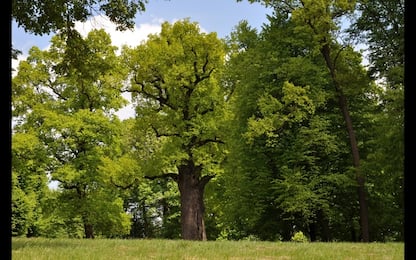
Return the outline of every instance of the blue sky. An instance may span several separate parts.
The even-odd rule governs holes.
[[[209,32],[215,31],[222,38],[228,35],[241,20],[247,20],[250,25],[261,30],[262,23],[268,23],[266,15],[271,14],[271,10],[264,7],[257,3],[250,4],[247,0],[240,2],[233,0],[149,0],[145,12],[137,14],[136,19],[136,27],[147,25],[157,26],[162,21],[167,21],[172,22],[179,19],[188,18],[192,21],[198,22],[203,29]],[[17,23],[12,22],[12,41],[13,47],[21,50],[25,55],[32,46],[36,46],[42,49],[46,48],[49,44],[51,35],[39,36],[27,33],[21,28],[17,27]]]

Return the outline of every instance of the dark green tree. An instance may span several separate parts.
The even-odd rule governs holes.
[[[315,43],[316,49],[322,56],[329,72],[329,77],[335,90],[334,94],[338,100],[339,108],[344,120],[345,126],[349,139],[352,158],[352,164],[355,170],[358,194],[361,235],[361,240],[365,242],[369,242],[369,234],[367,192],[365,186],[366,174],[362,172],[360,167],[361,161],[358,142],[352,119],[351,112],[349,107],[348,98],[356,86],[354,86],[362,80],[362,72],[355,74],[355,70],[359,69],[355,63],[356,58],[348,53],[344,53],[344,50],[348,50],[353,47],[344,43],[338,38],[341,22],[341,18],[353,13],[355,9],[355,2],[343,0],[337,1],[328,1],[324,0],[320,1],[301,0],[277,1],[256,1],[254,0],[250,2],[260,2],[265,5],[273,7],[277,15],[291,15],[291,19],[298,25],[298,30],[308,32],[311,36],[311,41]],[[352,57],[353,64],[348,60]],[[356,83],[350,84],[351,81]]]
[[[391,1],[358,1],[357,14],[352,21],[352,25],[349,30],[351,37],[361,43],[367,45],[368,73],[379,83],[374,87],[373,95],[376,108],[372,116],[367,116],[374,122],[374,127],[370,131],[374,139],[368,143],[369,151],[363,165],[369,173],[369,178],[373,184],[368,188],[372,191],[369,195],[369,202],[374,211],[370,216],[375,220],[369,227],[376,231],[377,240],[403,240],[404,201],[403,197],[404,177],[404,89],[404,21],[405,3],[401,0],[393,0]],[[384,208],[383,214],[379,211]]]
[[[369,63],[369,73],[375,78],[385,78],[389,84],[393,86],[399,84],[403,85],[404,77],[404,39],[404,27],[405,0],[373,1],[365,1],[357,1],[356,18],[352,20],[352,24],[349,30],[351,37],[366,46],[367,56]]]
[[[90,17],[95,15],[104,14],[109,17],[111,21],[117,24],[117,29],[122,30],[131,29],[134,25],[134,19],[137,13],[145,10],[145,5],[149,1],[145,0],[129,0],[125,1],[113,0],[105,0],[107,1],[97,0],[68,1],[38,0],[24,1],[12,0],[12,18],[17,22],[18,26],[23,27],[25,31],[39,35],[54,33],[72,28],[77,21],[84,22]]]
[[[60,1],[50,0],[34,0],[26,1],[12,0],[11,17],[16,22],[18,26],[23,28],[26,32],[38,35],[43,35],[53,33],[65,33],[70,38],[74,37],[73,29],[76,21],[84,22],[92,16],[104,14],[113,22],[117,25],[117,30],[125,30],[134,28],[134,19],[137,13],[145,11],[145,6],[149,0],[128,0],[124,1],[116,0],[80,0]],[[12,57],[16,57],[22,51],[12,48]]]
[[[300,31],[294,32],[295,25],[284,17],[270,18],[271,26],[264,26],[264,31],[259,35],[244,22],[239,25],[231,38],[230,44],[233,48],[227,68],[227,82],[234,90],[230,101],[234,117],[230,123],[229,140],[230,150],[227,161],[227,174],[221,177],[221,185],[227,188],[218,194],[224,202],[223,219],[227,227],[234,227],[235,230],[225,230],[223,235],[229,238],[237,238],[254,235],[262,239],[289,239],[294,223],[315,238],[314,229],[327,230],[319,235],[320,239],[329,240],[328,222],[337,214],[330,208],[334,201],[332,195],[343,181],[345,186],[351,185],[346,174],[339,174],[345,167],[336,162],[340,158],[333,155],[341,153],[343,142],[333,133],[331,115],[324,107],[331,106],[330,95],[326,69],[319,56],[315,52],[308,33]],[[288,185],[301,188],[287,192]],[[329,183],[333,184],[333,189],[324,189]],[[318,223],[320,227],[314,228]]]

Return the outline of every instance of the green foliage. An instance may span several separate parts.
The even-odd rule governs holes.
[[[264,134],[267,138],[274,139],[279,137],[279,133],[284,126],[302,122],[308,115],[313,114],[315,109],[310,98],[306,95],[308,87],[303,88],[295,86],[289,82],[285,82],[282,87],[282,97],[279,98],[281,102],[269,94],[259,98],[258,102],[259,112],[260,116],[253,116],[248,119],[248,130],[245,136],[248,142],[252,142],[254,137],[260,136]]]
[[[35,235],[36,223],[41,216],[40,204],[39,201],[44,196],[47,189],[47,180],[45,172],[49,161],[46,157],[45,150],[38,138],[32,133],[15,133],[12,137],[12,181],[11,185],[12,191],[11,212],[12,224],[11,222],[12,235]]]
[[[404,148],[404,24],[405,3],[401,0],[394,0],[376,4],[370,1],[358,1],[357,11],[362,15],[357,16],[350,29],[351,36],[366,44],[367,48],[369,64],[368,73],[379,83],[370,91],[375,109],[365,114],[367,120],[372,122],[371,126],[362,133],[370,137],[366,143],[367,151],[366,156],[363,161],[363,169],[367,172],[369,196],[370,214],[370,228],[376,239],[381,241],[403,239],[403,224]],[[381,205],[391,205],[387,208]],[[386,209],[381,214],[381,208]]]
[[[220,218],[226,225],[222,227],[228,238],[242,238],[251,234],[257,234],[262,239],[274,240],[279,239],[289,240],[291,230],[283,226],[293,226],[293,222],[307,228],[308,223],[314,223],[319,219],[316,214],[328,214],[331,198],[330,191],[324,190],[325,185],[320,180],[338,171],[333,164],[336,159],[330,155],[339,151],[337,136],[331,134],[331,122],[324,116],[319,115],[328,101],[329,94],[325,93],[327,84],[325,68],[316,62],[316,55],[313,51],[313,45],[308,50],[305,46],[310,46],[308,35],[293,33],[294,28],[290,21],[282,20],[273,20],[273,27],[265,27],[265,32],[257,37],[257,43],[251,42],[252,48],[237,51],[228,63],[229,72],[233,77],[228,78],[235,87],[230,101],[236,120],[229,123],[231,134],[227,140],[230,146],[225,175],[220,178],[220,185],[227,188],[218,192],[222,207]],[[246,39],[245,34],[252,33],[243,23],[230,40],[237,41]],[[298,49],[297,58],[292,58],[293,52]],[[297,184],[296,176],[304,180]],[[293,173],[299,169],[299,176]],[[231,226],[237,230],[227,230]],[[288,186],[297,188],[287,190]]]
[[[187,164],[203,169],[196,177],[211,181],[205,188],[205,224],[208,240],[328,241],[332,240],[355,241],[359,239],[359,208],[348,140],[335,94],[345,94],[359,143],[361,170],[366,175],[371,239],[375,241],[403,241],[404,91],[402,1],[388,1],[376,6],[366,1],[309,1],[254,1],[274,8],[275,12],[260,33],[243,20],[226,40],[218,39],[215,33],[202,33],[198,24],[185,19],[172,24],[164,23],[160,34],[150,35],[148,40],[133,48],[125,47],[119,57],[106,31],[94,30],[85,38],[68,27],[52,39],[50,49],[43,51],[33,46],[28,58],[20,63],[17,75],[12,79],[12,111],[14,123],[12,143],[12,236],[76,237],[85,237],[84,225],[91,225],[96,237],[180,238],[181,209],[177,175],[182,166]],[[84,7],[97,5],[124,28],[128,27],[134,11],[143,10],[146,2],[92,1],[72,3],[13,3],[13,17],[30,31],[41,34],[66,27],[68,21],[83,21],[91,15]],[[348,45],[342,46],[337,37],[341,19],[354,11],[362,12],[349,32],[369,40],[370,70],[361,65],[363,56]],[[136,118],[120,122],[114,113],[128,102],[119,94],[129,90],[135,98]],[[60,182],[57,191],[48,190],[48,179]],[[322,59],[323,46],[330,48],[329,60]],[[387,52],[384,46],[393,46],[395,53]],[[51,23],[42,25],[47,13]],[[372,82],[367,73],[381,81]],[[36,15],[33,6],[41,8]]]
[[[204,174],[211,174],[219,171],[217,164],[223,157],[219,143],[221,139],[221,124],[225,120],[223,112],[225,91],[220,86],[219,81],[224,61],[224,44],[217,38],[215,33],[201,33],[198,25],[187,20],[183,20],[173,24],[163,23],[160,35],[150,35],[148,40],[134,49],[124,48],[123,55],[133,74],[130,90],[137,101],[136,111],[138,124],[142,132],[160,144],[159,148],[152,151],[152,156],[144,164],[147,172],[159,173],[175,171],[175,167],[192,157],[196,165],[204,165]]]
[[[254,235],[250,235],[248,236],[243,238],[242,240],[245,241],[260,241],[261,239]]]
[[[246,24],[240,24],[231,38],[232,54],[227,66],[229,85],[233,87],[233,95],[230,99],[235,118],[230,123],[233,130],[229,140],[230,148],[226,173],[220,183],[228,189],[222,188],[221,201],[225,201],[220,217],[227,224],[221,227],[229,235],[228,226],[238,227],[233,233],[252,233],[251,229],[260,230],[268,225],[278,229],[284,240],[289,240],[290,227],[295,224],[310,232],[311,239],[328,239],[332,236],[338,236],[348,240],[346,233],[351,233],[354,241],[358,223],[354,212],[358,212],[355,196],[354,176],[350,170],[350,158],[348,144],[343,128],[342,120],[334,98],[334,89],[319,50],[322,46],[312,39],[310,28],[298,26],[301,19],[308,18],[301,14],[294,20],[284,14],[285,7],[297,8],[296,1],[286,1],[281,4],[269,1],[277,10],[274,16],[269,18],[270,23],[257,38],[252,36],[253,32]],[[343,91],[351,101],[350,106],[353,119],[359,125],[357,132],[362,141],[360,147],[365,158],[372,131],[374,121],[369,120],[371,113],[375,113],[372,85],[361,62],[361,55],[348,46],[338,47],[330,42],[332,35],[317,34],[317,39],[325,36],[332,49],[332,59],[337,69],[336,79],[343,87]],[[315,10],[310,13],[314,29],[331,32],[341,16],[331,21],[332,25],[319,22],[320,16],[314,13],[325,12],[310,5]],[[286,80],[306,92],[296,94],[308,102],[296,103],[299,99],[292,95],[285,100],[285,91],[282,87]],[[353,9],[345,2],[338,2],[332,11],[337,15],[345,15]],[[292,99],[300,110],[286,109],[284,101]],[[261,179],[261,191],[250,184]],[[249,48],[241,47],[247,39],[251,39]],[[250,201],[248,194],[262,194]],[[279,214],[280,220],[267,220]],[[291,111],[302,113],[289,117]],[[249,145],[245,145],[240,142],[249,140]],[[309,110],[305,107],[301,104],[309,104]],[[286,9],[287,14],[293,9]]]
[[[377,78],[386,78],[394,84],[403,83],[403,78],[395,79],[388,74],[397,69],[403,69],[404,63],[404,33],[405,1],[401,0],[391,0],[380,3],[365,0],[363,1],[358,1],[357,12],[360,13],[354,21],[349,31],[354,38],[361,42],[366,44],[368,53],[369,65],[369,73]]]
[[[119,155],[119,121],[113,112],[125,104],[120,92],[124,74],[116,56],[108,34],[101,30],[90,32],[86,39],[75,38],[69,43],[64,41],[59,35],[52,38],[52,47],[46,51],[41,51],[37,48],[32,48],[28,59],[20,64],[17,76],[13,78],[13,96],[14,114],[20,121],[15,128],[17,137],[22,136],[25,131],[30,131],[41,147],[43,154],[36,154],[35,158],[48,158],[48,168],[40,169],[45,178],[48,171],[53,181],[59,181],[60,193],[56,198],[60,203],[59,212],[52,212],[52,216],[57,214],[67,219],[81,219],[83,224],[95,226],[98,234],[109,235],[122,235],[129,232],[130,219],[123,210],[123,204],[109,184],[108,173],[100,170],[104,158],[112,159]],[[21,148],[16,139],[12,145],[16,149]],[[23,160],[16,160],[13,164],[17,168]],[[69,229],[68,223],[59,222],[55,225],[65,224]],[[65,53],[63,58],[59,53]]]
[[[389,120],[384,116],[384,92],[391,88],[400,96],[402,82],[403,40],[403,1],[389,1],[376,5],[367,1],[287,1],[255,1],[274,8],[275,13],[270,25],[265,28],[267,40],[281,46],[292,44],[288,52],[276,51],[274,56],[281,59],[283,53],[293,57],[287,60],[295,60],[300,56],[305,64],[326,65],[330,69],[331,75],[320,73],[308,79],[305,75],[297,78],[307,82],[294,85],[310,85],[312,89],[323,89],[326,93],[321,99],[323,107],[316,104],[316,111],[324,114],[325,120],[330,120],[325,129],[332,132],[332,140],[339,143],[328,147],[338,147],[333,151],[337,156],[320,152],[318,157],[313,146],[308,144],[320,142],[311,136],[307,139],[301,137],[305,132],[296,134],[297,139],[289,138],[285,145],[295,142],[299,139],[306,143],[307,149],[303,150],[300,145],[294,145],[297,156],[288,157],[298,162],[288,169],[295,169],[306,162],[307,167],[304,175],[310,180],[312,172],[325,172],[324,176],[334,181],[337,177],[353,176],[348,168],[345,140],[338,127],[343,127],[333,113],[338,110],[330,96],[335,93],[330,89],[335,86],[338,96],[348,99],[348,107],[344,106],[351,117],[358,142],[358,146],[361,162],[362,173],[366,175],[368,183],[365,188],[369,190],[369,203],[370,219],[370,227],[379,230],[376,235],[390,233],[386,230],[396,230],[395,236],[401,232],[398,223],[402,223],[400,210],[402,189],[402,169],[391,175],[390,183],[395,183],[394,188],[386,193],[378,191],[376,187],[383,189],[379,181],[387,178],[380,177],[386,173],[385,167],[398,166],[397,169],[402,167],[402,161],[396,163],[391,159],[386,159],[382,162],[374,158],[375,153],[396,155],[396,159],[403,158],[402,124],[399,120],[394,123],[380,124],[377,118],[382,117],[385,123]],[[351,213],[357,210],[355,205],[339,198],[339,192],[326,190],[323,194],[338,197],[329,199],[329,206],[333,203],[350,207],[350,210],[335,210],[326,211],[336,229],[342,229],[338,220],[351,218]],[[370,61],[369,70],[362,66],[362,53],[355,52],[348,42],[338,39],[352,39],[347,36],[365,39],[368,47]],[[379,222],[374,216],[380,214],[378,203],[383,203],[380,195],[386,199],[395,197],[394,202],[387,202],[397,214],[386,214],[390,216]],[[390,129],[386,129],[380,125],[396,125],[395,145],[383,143],[389,139]],[[290,53],[301,39],[306,39],[305,34],[310,34],[309,41],[299,45],[304,47],[301,55]],[[370,81],[368,74],[383,80],[381,92],[373,90],[375,83]],[[340,29],[341,22],[352,18],[357,18],[348,31]],[[293,66],[288,66],[291,70],[273,70],[291,78],[296,71]],[[355,188],[349,181],[345,187],[337,186],[352,199],[351,192],[346,190],[347,187]],[[392,114],[403,115],[400,103],[388,101],[398,105]],[[398,51],[394,54],[389,53],[384,47],[395,45],[391,48]],[[347,223],[343,226],[349,226],[354,237],[355,224]],[[327,78],[327,85],[320,83],[315,81],[319,78]],[[395,223],[396,228],[382,228],[389,225],[386,219],[390,219],[390,223]],[[277,152],[276,155],[287,158],[288,153]],[[284,33],[291,30],[298,40]],[[393,148],[395,152],[382,152],[386,147]],[[319,60],[319,52],[324,56],[326,64]],[[285,138],[282,133],[279,133],[281,144]],[[321,168],[327,160],[333,161],[325,167]],[[285,165],[285,160],[278,160],[280,165]],[[377,138],[379,129],[384,133]],[[332,177],[327,171],[337,174]],[[303,122],[311,129],[307,120]],[[336,211],[343,217],[338,218]],[[286,21],[287,26],[281,26]],[[355,12],[356,16],[349,16]],[[266,122],[265,117],[260,120]],[[318,127],[316,133],[322,129]],[[262,128],[266,129],[263,123]],[[344,114],[348,119],[348,114]]]
[[[149,180],[143,179],[138,186],[133,188],[125,198],[125,206],[127,210],[132,216],[132,225],[130,235],[131,237],[144,238],[162,238],[179,239],[181,234],[180,225],[180,204],[179,193],[177,185],[174,181],[165,179],[155,180]]]
[[[12,178],[13,182],[12,183],[12,191],[11,212],[12,210],[11,219],[11,224],[12,236],[19,236],[26,235],[30,226],[34,223],[34,219],[33,213],[35,209],[36,205],[35,193],[31,193],[29,197],[25,192],[16,185],[17,179],[13,173]]]
[[[295,232],[291,239],[291,241],[296,242],[309,242],[308,238],[304,235],[302,231],[298,231],[296,232]]]
[[[362,167],[368,174],[369,203],[372,209],[370,218],[374,220],[370,228],[378,231],[376,234],[377,240],[395,239],[399,240],[403,238],[403,216],[404,174],[404,116],[403,118],[404,105],[403,86],[393,89],[380,87],[377,96],[381,98],[376,100],[375,109],[374,113],[369,113],[365,116],[372,121],[372,127],[363,133],[370,136],[366,144],[367,150],[366,157],[363,161]],[[381,214],[382,205],[391,205],[387,208],[385,208]]]
[[[196,217],[204,211],[203,199],[204,187],[209,180],[222,172],[220,164],[224,159],[226,152],[223,148],[223,139],[225,132],[223,126],[227,119],[225,111],[225,97],[228,90],[221,87],[220,81],[225,60],[225,46],[215,33],[202,33],[197,23],[184,19],[171,24],[166,22],[162,24],[162,28],[159,34],[150,35],[147,41],[133,49],[125,47],[122,54],[132,73],[130,89],[136,102],[136,118],[138,128],[143,135],[155,141],[151,146],[149,153],[143,154],[140,158],[147,158],[140,163],[146,176],[172,177],[177,183],[181,191],[181,203],[182,215],[190,211],[186,208],[196,204],[197,214],[191,214],[182,218],[189,218],[189,223],[194,221],[196,225],[189,225],[182,223],[182,238],[187,239],[203,239],[205,235],[202,219]],[[187,196],[194,192],[196,196]]]
[[[45,194],[40,201],[40,206],[42,210],[42,216],[38,219],[36,223],[37,231],[37,236],[45,237],[50,238],[83,238],[83,229],[82,224],[79,220],[73,219],[67,219],[67,217],[60,209],[61,204],[57,198],[59,195],[60,191],[50,189]]]
[[[12,18],[17,22],[18,26],[24,27],[25,31],[41,35],[51,33],[74,26],[75,22],[84,22],[91,17],[101,13],[109,17],[111,21],[117,24],[117,29],[122,30],[131,29],[134,25],[134,18],[137,12],[145,11],[145,4],[149,1],[145,0],[135,0],[127,1],[111,0],[107,1],[97,0],[69,1],[41,1],[37,0],[25,1],[12,0]]]

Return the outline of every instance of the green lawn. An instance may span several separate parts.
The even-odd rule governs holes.
[[[312,260],[316,259],[329,260],[358,260],[362,259],[371,260],[381,259],[386,260],[404,260],[404,243],[308,243],[282,242],[236,241],[207,241],[203,242],[176,240],[166,240],[136,239],[132,240],[112,239],[97,239],[93,240],[71,239],[18,238],[12,238],[12,259],[34,259],[38,260],[45,259],[53,259],[62,260],[66,259],[75,260],[109,259],[113,260],[132,259],[179,259],[183,260],[200,259],[228,259],[232,260],[251,259],[303,259]]]

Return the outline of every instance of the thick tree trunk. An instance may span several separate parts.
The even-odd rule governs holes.
[[[91,224],[84,223],[84,226],[85,238],[90,239],[94,239],[94,236],[93,225]]]
[[[206,237],[204,221],[204,208],[203,195],[205,186],[208,181],[205,179],[200,179],[201,167],[197,166],[194,166],[193,162],[188,162],[187,164],[179,167],[178,185],[180,193],[181,203],[181,218],[182,238],[186,240],[206,240]]]
[[[358,146],[351,118],[349,112],[347,100],[339,83],[337,79],[336,74],[335,67],[331,60],[330,53],[330,48],[327,44],[322,47],[321,52],[325,60],[327,66],[330,72],[338,97],[339,104],[346,126],[349,138],[352,155],[353,163],[356,173],[356,179],[358,186],[358,193],[360,212],[360,217],[361,239],[364,242],[369,242],[369,235],[368,212],[368,208],[365,187],[365,179],[360,169],[360,158]]]

